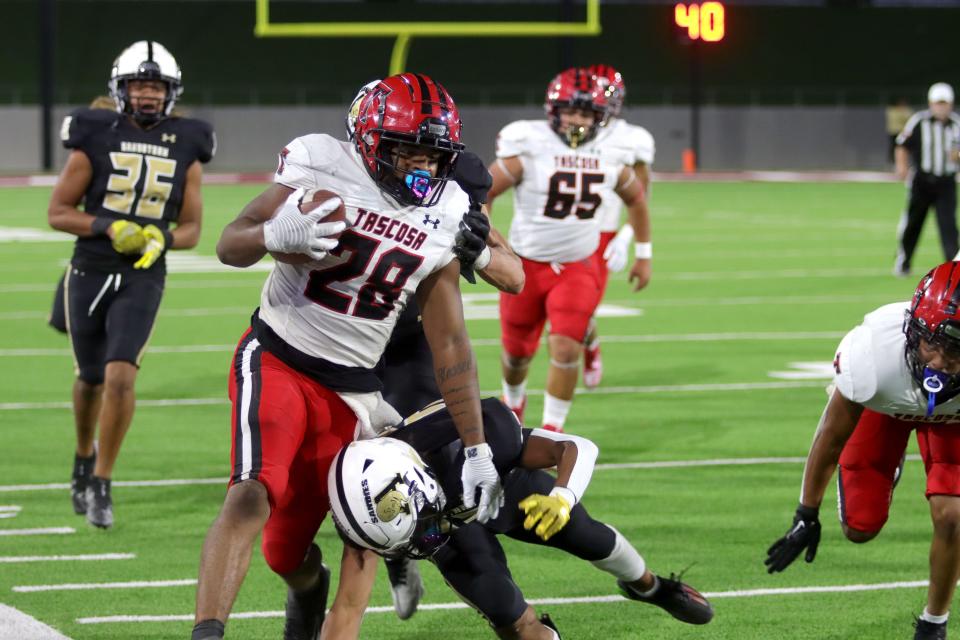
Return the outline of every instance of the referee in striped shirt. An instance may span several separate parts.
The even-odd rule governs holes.
[[[898,227],[898,250],[893,274],[900,276],[910,276],[911,262],[929,207],[934,206],[945,260],[952,260],[958,251],[958,230],[956,220],[957,193],[956,176],[960,159],[960,117],[953,112],[954,92],[950,85],[940,82],[931,86],[928,92],[929,108],[912,115],[896,140],[895,163],[897,177],[908,182],[908,203]]]

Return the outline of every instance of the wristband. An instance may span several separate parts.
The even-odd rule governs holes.
[[[482,251],[475,260],[473,266],[474,269],[479,271],[485,269],[490,263],[492,258],[492,254],[489,246],[485,246]]]
[[[559,497],[564,499],[568,504],[571,509],[577,504],[576,495],[569,489],[565,487],[555,487],[550,492],[550,497]]]
[[[466,460],[486,458],[492,458],[492,452],[488,443],[484,442],[464,449],[465,457]]]
[[[652,242],[636,242],[635,245],[635,259],[652,259]]]
[[[109,228],[115,220],[105,217],[97,216],[91,224],[91,231],[92,235],[106,235]]]
[[[165,244],[164,250],[167,251],[173,248],[174,238],[172,232],[168,229],[165,228],[160,230],[164,238]]]

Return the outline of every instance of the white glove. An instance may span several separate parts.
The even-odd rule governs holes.
[[[264,243],[267,250],[272,252],[306,254],[315,260],[322,260],[328,252],[337,246],[339,240],[328,236],[342,232],[346,227],[346,223],[342,221],[324,223],[320,221],[341,206],[341,198],[331,198],[324,202],[316,209],[307,214],[302,214],[299,209],[299,202],[304,193],[304,189],[296,189],[278,209],[274,217],[263,224]]]
[[[628,262],[630,241],[633,239],[633,229],[631,225],[625,223],[608,245],[604,251],[603,258],[606,262],[608,270],[612,272],[619,272],[623,270]]]
[[[480,502],[477,508],[476,518],[481,524],[497,517],[500,508],[504,503],[504,497],[499,477],[493,462],[493,454],[487,442],[464,449],[465,458],[462,470],[461,479],[463,490],[463,503],[466,508],[472,508],[476,505],[475,492],[478,486],[481,490]]]

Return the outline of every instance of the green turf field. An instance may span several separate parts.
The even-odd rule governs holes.
[[[515,576],[528,598],[552,601],[536,607],[552,615],[565,638],[839,639],[912,638],[911,618],[923,609],[925,590],[915,586],[842,592],[756,593],[768,589],[873,585],[926,580],[930,530],[920,463],[909,462],[885,532],[868,546],[842,540],[831,493],[823,507],[824,536],[815,564],[799,563],[773,578],[764,572],[765,548],[786,529],[797,501],[802,464],[796,462],[617,468],[605,464],[804,456],[826,396],[826,378],[776,379],[769,372],[790,371],[792,363],[828,363],[841,336],[868,311],[885,303],[908,298],[916,282],[891,277],[895,227],[905,192],[895,184],[823,184],[663,183],[653,190],[654,274],[649,290],[633,295],[621,277],[613,277],[605,301],[623,315],[600,318],[606,371],[600,390],[577,397],[567,428],[595,440],[602,452],[585,503],[595,517],[615,525],[637,546],[653,570],[668,573],[690,567],[684,579],[715,597],[716,619],[704,628],[685,627],[658,609],[626,601],[554,602],[558,599],[612,596],[615,580],[581,561],[547,550],[505,542]],[[0,536],[0,556],[129,553],[131,560],[0,563],[0,600],[77,639],[188,638],[192,624],[194,585],[86,590],[18,591],[21,586],[195,580],[202,538],[218,510],[226,487],[210,483],[168,487],[114,487],[116,527],[104,533],[73,514],[66,489],[0,490],[0,516],[0,535],[15,529],[74,527],[72,535]],[[208,479],[227,476],[230,434],[226,384],[230,353],[258,302],[264,271],[171,273],[155,333],[138,382],[139,407],[115,472],[115,480]],[[68,482],[75,439],[67,403],[73,375],[67,340],[44,325],[54,285],[71,248],[67,242],[1,242],[0,252],[0,449],[4,486]],[[468,609],[424,610],[405,623],[388,613],[370,612],[364,621],[364,638],[472,639],[493,637],[480,617]],[[261,186],[207,186],[203,241],[190,265],[212,264],[218,231]],[[0,237],[12,227],[46,229],[47,188],[0,189]],[[258,548],[233,612],[282,612],[286,589],[264,564]],[[493,319],[470,320],[480,368],[481,389],[499,390],[499,324]],[[274,616],[230,620],[228,638],[275,639],[281,636],[282,618]],[[539,421],[546,363],[543,353],[533,366],[528,421]],[[425,563],[426,604],[457,602],[432,567]],[[496,303],[489,287],[464,285],[470,314],[483,316]],[[939,262],[939,244],[931,224],[921,241],[915,272]],[[335,568],[340,545],[328,522],[317,540]],[[82,624],[79,619],[116,616],[173,616],[172,620]],[[391,604],[384,571],[371,601],[375,607]],[[501,199],[493,219],[503,229],[509,224],[508,199]]]

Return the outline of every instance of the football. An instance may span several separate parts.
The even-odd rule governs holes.
[[[300,202],[299,209],[302,214],[307,214],[318,208],[321,204],[332,198],[340,196],[332,191],[321,189],[307,191]],[[275,260],[291,264],[304,264],[314,261],[308,255],[296,253],[269,252]],[[340,206],[322,219],[322,222],[347,221],[346,209],[341,200]],[[333,238],[339,237],[340,233],[329,236]]]

